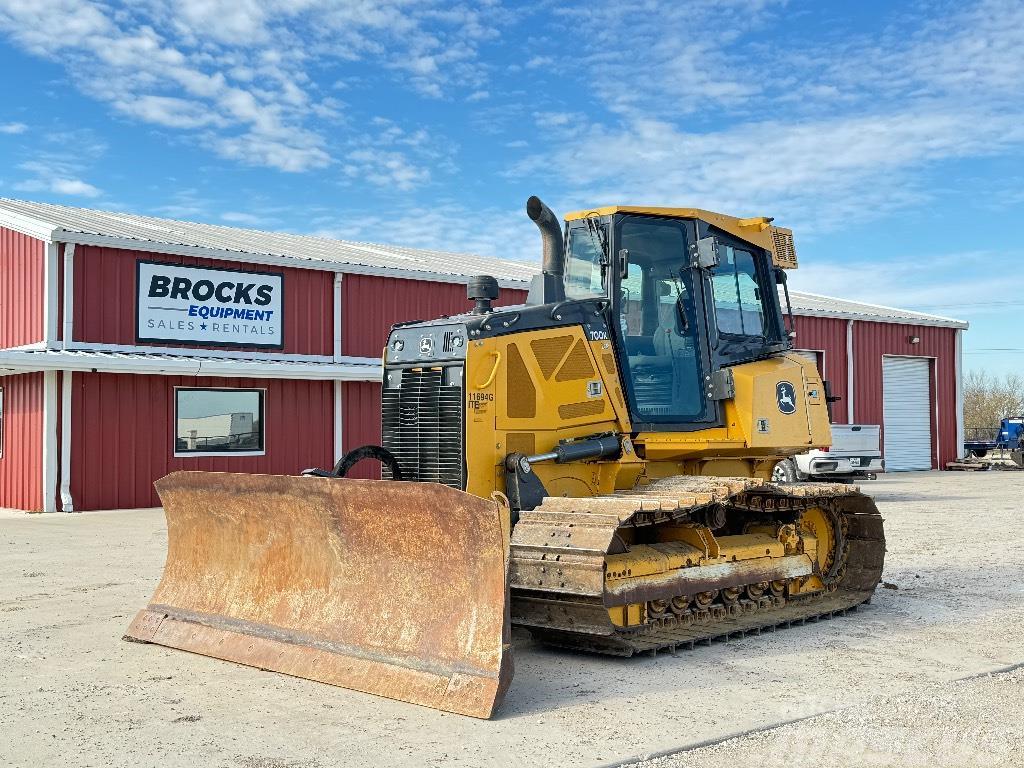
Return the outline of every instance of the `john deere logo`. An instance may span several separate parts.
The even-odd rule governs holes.
[[[425,336],[420,338],[419,349],[421,355],[430,355],[433,351],[433,340],[430,336]]]
[[[793,384],[787,381],[781,381],[777,383],[776,394],[778,407],[781,413],[786,414],[793,414],[796,410],[796,397],[795,388]]]

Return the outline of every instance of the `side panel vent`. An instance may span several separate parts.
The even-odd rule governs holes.
[[[516,452],[529,456],[537,453],[535,434],[526,432],[511,432],[506,434],[506,454]]]
[[[594,401],[565,404],[559,406],[559,414],[562,419],[567,420],[599,415],[603,413],[605,409],[605,405],[603,400],[594,400]]]
[[[772,227],[771,231],[774,248],[774,264],[784,269],[797,269],[797,259],[792,231],[788,229],[777,227]]]
[[[584,341],[579,340],[566,360],[559,370],[555,378],[560,382],[592,378],[596,374]]]
[[[510,418],[534,418],[536,414],[536,390],[517,345],[513,343],[508,345],[508,359],[506,383],[506,395],[507,413]]]
[[[544,377],[549,380],[571,346],[573,337],[569,335],[561,336],[535,340],[531,342],[531,347]]]

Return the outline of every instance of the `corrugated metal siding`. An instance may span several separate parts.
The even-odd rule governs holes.
[[[135,321],[136,259],[150,260],[164,263],[214,267],[242,271],[283,272],[285,289],[284,353],[295,354],[330,355],[333,351],[333,273],[315,270],[267,267],[248,263],[195,258],[89,246],[77,246],[75,252],[74,282],[75,286],[74,337],[76,341],[129,345],[135,345]],[[156,346],[203,347],[163,341]]]
[[[72,492],[77,510],[146,507],[159,504],[152,486],[153,481],[176,469],[254,473],[295,474],[310,466],[330,467],[333,454],[333,383],[329,381],[301,381],[79,373],[74,374],[72,416]],[[179,458],[173,457],[174,409],[174,386],[265,388],[266,452],[265,456],[233,457]]]
[[[42,509],[42,437],[43,373],[30,373],[13,376],[0,377],[0,386],[4,391],[3,455],[0,459],[0,507],[36,511]]]
[[[5,228],[0,228],[0,348],[17,346],[42,341],[43,336],[44,264],[45,244],[41,241]]]
[[[346,452],[367,444],[381,445],[381,384],[374,382],[348,382],[343,384],[343,428],[344,436],[343,445]],[[380,465],[377,461],[368,460],[359,463],[349,477],[380,479]]]
[[[824,368],[823,375],[830,383],[833,395],[841,397],[841,400],[832,405],[832,419],[834,423],[847,424],[847,384],[848,378],[847,367],[846,334],[847,321],[841,320],[815,317],[795,316],[797,336],[794,343],[798,349],[824,350]]]
[[[938,451],[938,468],[957,458],[956,420],[955,329],[919,326],[856,322],[854,328],[855,372],[855,420],[860,423],[881,424],[884,434],[882,372],[882,355],[900,355],[935,358],[933,366],[935,397],[938,413],[937,424],[934,407],[932,411],[932,440]],[[911,344],[907,339],[913,336],[920,337],[920,344]]]
[[[468,311],[473,305],[466,299],[466,286],[462,285],[403,279],[392,279],[373,276],[346,274],[343,280],[343,321],[343,354],[366,357],[380,357],[391,327],[394,323],[420,320],[427,320]],[[503,289],[496,306],[525,303],[527,291]]]

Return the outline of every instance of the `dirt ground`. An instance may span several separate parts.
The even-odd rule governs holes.
[[[497,720],[478,721],[154,646],[125,643],[119,640],[135,611],[147,602],[162,569],[167,534],[159,510],[39,516],[0,512],[0,766],[225,766],[245,768],[310,768],[339,765],[458,766],[554,765],[589,766],[641,763],[647,768],[681,768],[701,764],[777,766],[1024,766],[1024,669],[1014,667],[1024,662],[1024,540],[1020,533],[1024,472],[901,474],[864,485],[879,500],[889,542],[885,580],[870,606],[843,618],[668,656],[618,659],[561,653],[534,646],[527,634],[515,633],[516,679]]]

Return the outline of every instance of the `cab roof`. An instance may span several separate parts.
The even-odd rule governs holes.
[[[605,206],[596,208],[571,212],[564,219],[569,222],[593,216],[605,216],[621,213],[677,218],[695,218],[706,222],[738,238],[770,252],[776,266],[794,270],[797,266],[792,230],[772,225],[772,217],[761,217],[741,218],[697,208],[685,208],[642,206]]]

